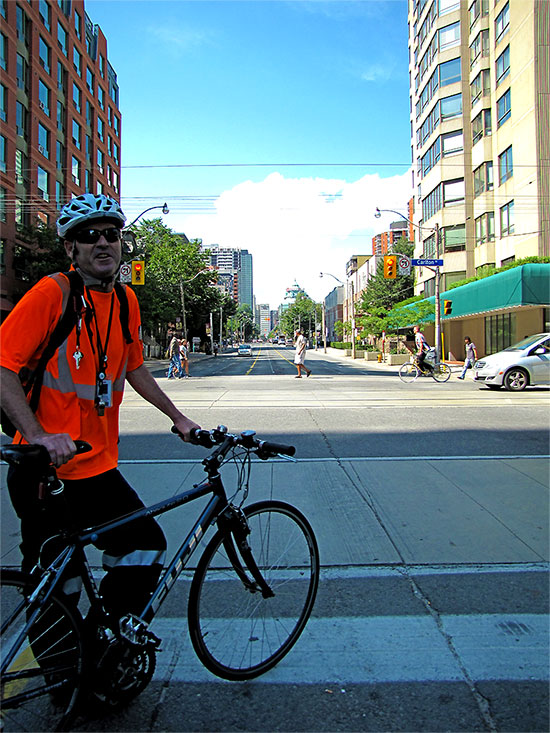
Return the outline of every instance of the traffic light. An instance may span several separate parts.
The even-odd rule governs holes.
[[[145,277],[145,271],[144,262],[140,260],[133,260],[132,263],[132,281],[131,281],[133,285],[143,285]]]
[[[397,272],[397,257],[394,255],[384,255],[384,278],[389,279],[395,279]]]
[[[444,315],[450,315],[452,312],[452,301],[450,300],[445,300],[443,301],[444,309]]]

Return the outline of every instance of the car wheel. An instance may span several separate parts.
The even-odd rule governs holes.
[[[523,391],[530,381],[527,373],[525,370],[516,367],[509,370],[504,377],[504,385],[507,390],[512,391]]]

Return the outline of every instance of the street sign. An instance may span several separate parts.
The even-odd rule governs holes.
[[[443,266],[443,259],[412,259],[412,266],[426,266],[430,267]]]
[[[403,275],[409,275],[411,267],[411,262],[410,258],[404,255],[400,255],[398,259],[398,274]]]
[[[131,263],[124,263],[120,265],[119,278],[121,283],[131,283],[132,270]]]

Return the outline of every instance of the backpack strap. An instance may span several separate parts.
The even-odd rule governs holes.
[[[119,301],[120,307],[120,321],[123,335],[127,345],[133,343],[129,328],[129,305],[126,290],[126,286],[121,284],[119,281],[116,281],[114,287],[115,292]]]

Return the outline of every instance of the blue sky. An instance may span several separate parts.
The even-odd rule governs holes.
[[[254,256],[254,289],[257,300],[275,307],[283,300],[285,289],[296,280],[315,300],[324,297],[330,288],[318,275],[321,269],[344,279],[345,263],[351,254],[371,253],[371,236],[390,222],[372,218],[375,206],[404,210],[411,193],[408,83],[407,0],[308,1],[204,0],[86,0],[86,10],[92,21],[99,24],[107,38],[109,59],[118,76],[122,122],[122,203],[130,219],[146,207],[167,201],[171,213],[162,218],[169,227],[210,244],[247,248]]]

